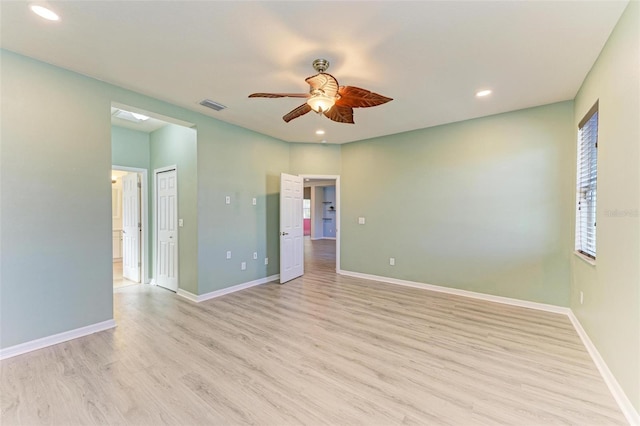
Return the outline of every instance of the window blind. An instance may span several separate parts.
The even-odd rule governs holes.
[[[591,258],[596,259],[596,222],[597,158],[598,130],[598,104],[596,103],[579,124],[578,137],[577,191],[576,239],[576,251]]]

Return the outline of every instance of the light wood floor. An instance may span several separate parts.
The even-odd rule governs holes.
[[[593,425],[625,424],[625,420],[568,320],[565,316],[335,275],[332,240],[307,241],[308,260],[305,276],[284,285],[266,284],[196,305],[156,286],[138,285],[117,289],[114,293],[117,328],[2,361],[0,380],[2,425],[75,425],[102,424],[161,425],[247,424],[270,425],[385,425],[408,424],[458,425],[501,424],[524,425],[558,424]]]
[[[113,287],[116,288],[139,284],[123,277],[123,264],[122,260],[113,262]]]

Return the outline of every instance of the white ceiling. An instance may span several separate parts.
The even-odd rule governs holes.
[[[566,100],[573,99],[625,7],[628,1],[530,1],[432,1],[344,2],[322,1],[273,2],[161,1],[58,1],[48,3],[62,18],[59,22],[47,22],[30,12],[27,2],[1,1],[1,47],[127,88],[207,115],[287,141],[343,143]],[[326,58],[332,63],[328,71],[343,85],[359,86],[395,99],[379,107],[354,110],[355,125],[336,123],[312,113],[286,123],[280,117],[302,103],[300,99],[247,99],[252,92],[304,92],[309,89],[303,79],[315,73],[310,64],[315,58]],[[229,107],[218,113],[198,105],[206,97]],[[491,88],[495,92],[487,98],[474,98],[476,89]],[[326,136],[314,135],[317,128],[326,129]]]

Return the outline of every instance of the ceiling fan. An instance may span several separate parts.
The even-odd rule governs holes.
[[[249,95],[249,98],[261,97],[270,98],[292,97],[297,98],[307,98],[307,102],[283,116],[284,121],[288,122],[313,110],[318,114],[322,114],[333,121],[353,124],[353,108],[360,108],[377,106],[388,102],[392,99],[364,89],[352,86],[339,86],[335,77],[325,72],[331,64],[325,59],[315,59],[311,65],[319,73],[304,80],[310,85],[309,93],[256,93]]]

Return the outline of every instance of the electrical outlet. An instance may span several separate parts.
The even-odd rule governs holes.
[[[584,295],[583,291],[580,291],[580,304],[582,305],[584,301]]]
[[[241,262],[241,270],[246,270],[246,262]]]
[[[395,258],[391,257],[390,259],[389,257],[389,263],[391,266],[395,266]]]
[[[268,265],[269,261],[269,259],[267,258],[265,258],[264,263],[266,265]]]
[[[258,259],[258,254],[259,253],[255,252],[253,254],[253,259],[256,260]]]
[[[365,224],[365,217],[359,217],[358,220],[358,224],[363,225]]]
[[[225,198],[225,202],[226,204],[230,204],[231,202],[231,198],[230,196],[226,196]]]
[[[232,256],[231,251],[227,251],[226,254],[226,259],[231,259]]]

